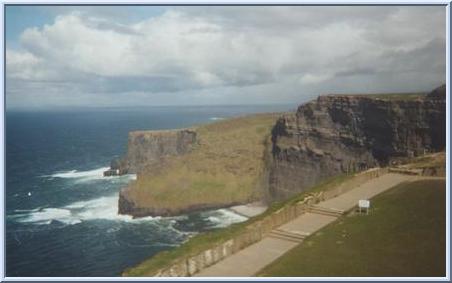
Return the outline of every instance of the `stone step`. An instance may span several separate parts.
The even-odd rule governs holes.
[[[284,236],[277,234],[270,233],[268,237],[275,238],[283,240],[297,243],[301,243],[303,241],[302,239],[298,239]]]
[[[331,208],[327,208],[318,206],[309,206],[308,208],[308,212],[318,214],[330,216],[339,217],[343,215],[344,213],[344,211]]]
[[[293,237],[303,239],[308,236],[309,236],[309,233],[297,232],[293,231],[289,231],[281,229],[275,229],[271,231],[278,234],[279,234]]]
[[[409,175],[422,175],[422,169],[414,169],[400,168],[392,167],[394,168],[389,168],[389,172],[392,173],[404,174]]]
[[[276,230],[272,230],[269,234],[270,237],[286,240],[299,243],[302,242],[307,235],[294,232],[284,231],[286,230],[274,229]]]

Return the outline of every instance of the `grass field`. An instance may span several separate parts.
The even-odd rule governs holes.
[[[432,167],[439,168],[445,168],[446,162],[446,155],[445,151],[441,151],[443,152],[439,152],[422,156],[416,157],[409,161],[410,162],[403,167],[410,168],[421,168],[419,169]]]
[[[445,239],[446,218],[445,181],[439,180],[426,180],[402,184],[374,198],[370,214],[366,216],[353,213],[340,219],[309,237],[301,244],[276,261],[259,272],[258,276],[394,276],[445,276],[446,238]]]
[[[414,100],[425,97],[427,93],[423,93],[421,92],[419,93],[386,93],[378,94],[380,93],[372,94],[339,94],[337,95],[352,96],[365,97],[382,99],[387,100]]]
[[[413,100],[425,97],[427,93],[386,93],[384,94],[370,94],[370,97],[375,98],[377,98],[389,100]]]
[[[264,155],[271,128],[280,114],[261,114],[253,116],[234,118],[196,127],[199,142],[191,153],[181,156],[169,158],[164,164],[158,164],[159,168],[152,167],[138,175],[137,181],[131,185],[130,195],[138,206],[160,208],[167,208],[176,210],[198,204],[206,204],[217,205],[235,203],[242,203],[255,200],[261,197],[262,189],[264,162]]]

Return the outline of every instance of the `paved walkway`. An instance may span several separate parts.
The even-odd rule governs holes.
[[[407,181],[413,181],[422,177],[390,173],[369,181],[358,187],[332,199],[319,203],[315,206],[318,210],[306,213],[272,231],[269,235],[262,240],[197,273],[195,276],[202,277],[246,277],[253,276],[260,270],[300,243],[307,235],[313,233],[337,219],[338,213],[331,213],[331,210],[336,211],[346,211],[357,205],[358,200],[363,199],[369,199],[376,195],[381,193],[402,182]]]

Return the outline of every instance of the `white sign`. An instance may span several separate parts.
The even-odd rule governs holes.
[[[368,200],[359,200],[359,204],[358,202],[359,208],[366,208],[366,209],[370,208],[370,201]]]
[[[359,212],[361,213],[361,209],[365,209],[366,210],[366,214],[368,214],[370,206],[370,201],[368,200],[359,200],[358,204],[359,208]]]

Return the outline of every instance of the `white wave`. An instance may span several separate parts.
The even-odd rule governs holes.
[[[39,211],[40,209],[40,207],[38,207],[38,208],[30,210],[24,209],[15,209],[14,212],[28,212],[33,211],[31,212],[35,211]]]
[[[58,208],[52,208],[36,209],[25,211],[21,211],[22,213],[11,216],[16,219],[16,221],[24,223],[44,224],[48,224],[55,220],[67,224],[76,224],[84,221],[102,219],[106,220],[129,221],[138,222],[142,221],[157,220],[161,218],[157,217],[147,217],[135,219],[128,215],[118,215],[117,211],[118,207],[118,194],[114,194],[114,195],[102,197],[85,201],[80,201]]]
[[[71,170],[69,171],[59,172],[48,176],[55,178],[90,178],[103,177],[103,172],[109,169],[109,167],[102,167],[96,169],[84,171]]]
[[[234,223],[237,223],[245,221],[248,219],[247,217],[240,215],[230,210],[226,209],[220,209],[212,211],[206,212],[205,211],[202,215],[206,217],[211,223],[213,223],[215,228],[227,227],[228,226]]]
[[[83,171],[73,170],[59,172],[49,175],[45,175],[41,177],[57,178],[70,179],[76,179],[77,182],[83,182],[97,180],[109,180],[116,179],[121,178],[119,179],[136,180],[136,174],[130,174],[119,176],[114,176],[104,177],[103,175],[104,171],[108,170],[110,167],[102,167],[96,169]]]
[[[19,222],[25,223],[46,224],[50,224],[52,220],[57,220],[64,223],[69,224],[75,224],[81,221],[72,217],[71,218],[71,213],[68,209],[54,208],[47,208],[40,210],[34,210],[28,213],[24,213],[17,216]]]
[[[183,215],[172,217],[146,217],[133,219],[130,215],[119,215],[117,210],[118,206],[119,195],[116,193],[112,195],[84,201],[78,201],[65,206],[54,208],[37,208],[29,210],[15,210],[16,214],[8,215],[8,218],[13,218],[15,221],[23,223],[31,223],[39,225],[51,224],[54,220],[69,225],[80,223],[84,221],[97,220],[125,221],[133,223],[141,223],[147,221],[168,221],[168,228],[182,234],[190,234],[193,232],[183,232],[178,230],[173,227],[177,222],[177,220],[184,220],[187,216]],[[221,209],[202,212],[201,216],[213,224],[214,228],[226,227],[234,223],[246,221],[248,218],[227,209]]]
[[[224,120],[226,118],[220,117],[212,117],[208,119],[214,121],[220,120]]]

